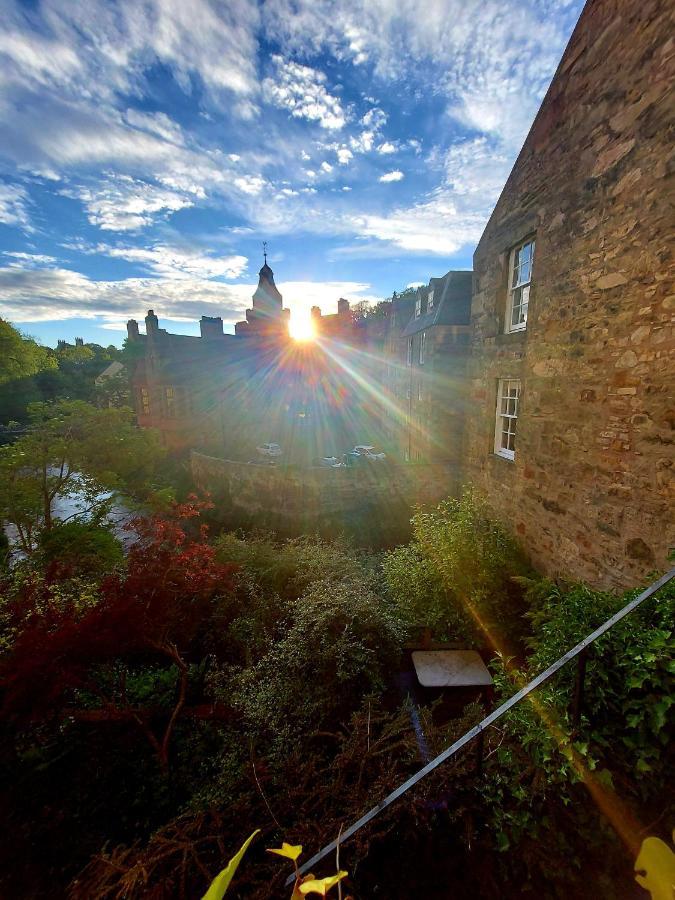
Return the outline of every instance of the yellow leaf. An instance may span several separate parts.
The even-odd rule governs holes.
[[[260,832],[260,828],[255,830],[244,843],[240,849],[236,854],[229,862],[226,868],[220,872],[212,882],[202,900],[222,900],[242,859],[252,840]]]
[[[283,841],[281,848],[268,848],[267,852],[273,853],[290,859],[296,861],[302,852],[302,845],[291,845]]]
[[[310,893],[315,893],[325,897],[330,889],[334,886],[341,880],[349,874],[345,871],[339,871],[336,875],[316,880],[307,880],[302,883],[299,888],[301,894],[306,895]]]

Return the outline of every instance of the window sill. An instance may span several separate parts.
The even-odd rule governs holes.
[[[519,331],[496,334],[494,340],[496,345],[522,345],[526,337],[527,333],[526,329],[524,329]]]
[[[508,451],[504,451],[500,452],[496,451],[490,454],[495,458],[510,462],[515,462],[515,454],[514,452],[510,454]]]

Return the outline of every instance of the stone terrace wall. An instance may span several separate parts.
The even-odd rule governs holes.
[[[271,523],[278,523],[292,530],[315,529],[327,524],[346,522],[355,514],[371,511],[374,517],[407,513],[416,504],[435,503],[456,491],[458,482],[447,465],[400,466],[383,463],[368,463],[350,468],[324,468],[296,469],[252,465],[216,458],[192,450],[191,455],[192,476],[196,486],[213,494],[217,502],[228,503],[233,511]]]
[[[470,399],[465,449],[465,477],[487,491],[497,513],[514,528],[535,563],[545,572],[589,581],[598,586],[632,587],[653,569],[666,569],[669,548],[673,546],[675,385],[674,323],[672,174],[674,41],[668,0],[589,0],[554,80],[477,249],[474,260],[473,354],[470,366]],[[509,249],[532,233],[537,239],[527,332],[503,335]],[[497,379],[507,377],[520,378],[523,387],[514,462],[493,453]]]

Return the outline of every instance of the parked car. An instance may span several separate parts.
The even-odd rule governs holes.
[[[351,452],[361,457],[371,460],[377,460],[377,461],[386,459],[386,454],[380,451],[376,451],[374,445],[356,445]]]
[[[329,467],[334,468],[341,467],[345,464],[341,460],[334,456],[326,456],[324,457],[318,458],[315,462],[316,465],[322,467]]]
[[[280,457],[283,452],[281,447],[278,443],[272,442],[262,444],[255,448],[260,455],[268,457]]]

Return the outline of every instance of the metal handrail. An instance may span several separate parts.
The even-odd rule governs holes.
[[[313,866],[343,843],[437,767],[455,754],[474,738],[480,734],[533,691],[544,683],[573,659],[583,653],[589,646],[647,599],[653,595],[675,577],[675,567],[641,593],[506,701],[397,788],[348,828],[340,834],[339,838],[328,844],[299,868],[299,874],[303,875]],[[284,883],[289,886],[296,877],[294,873]]]

